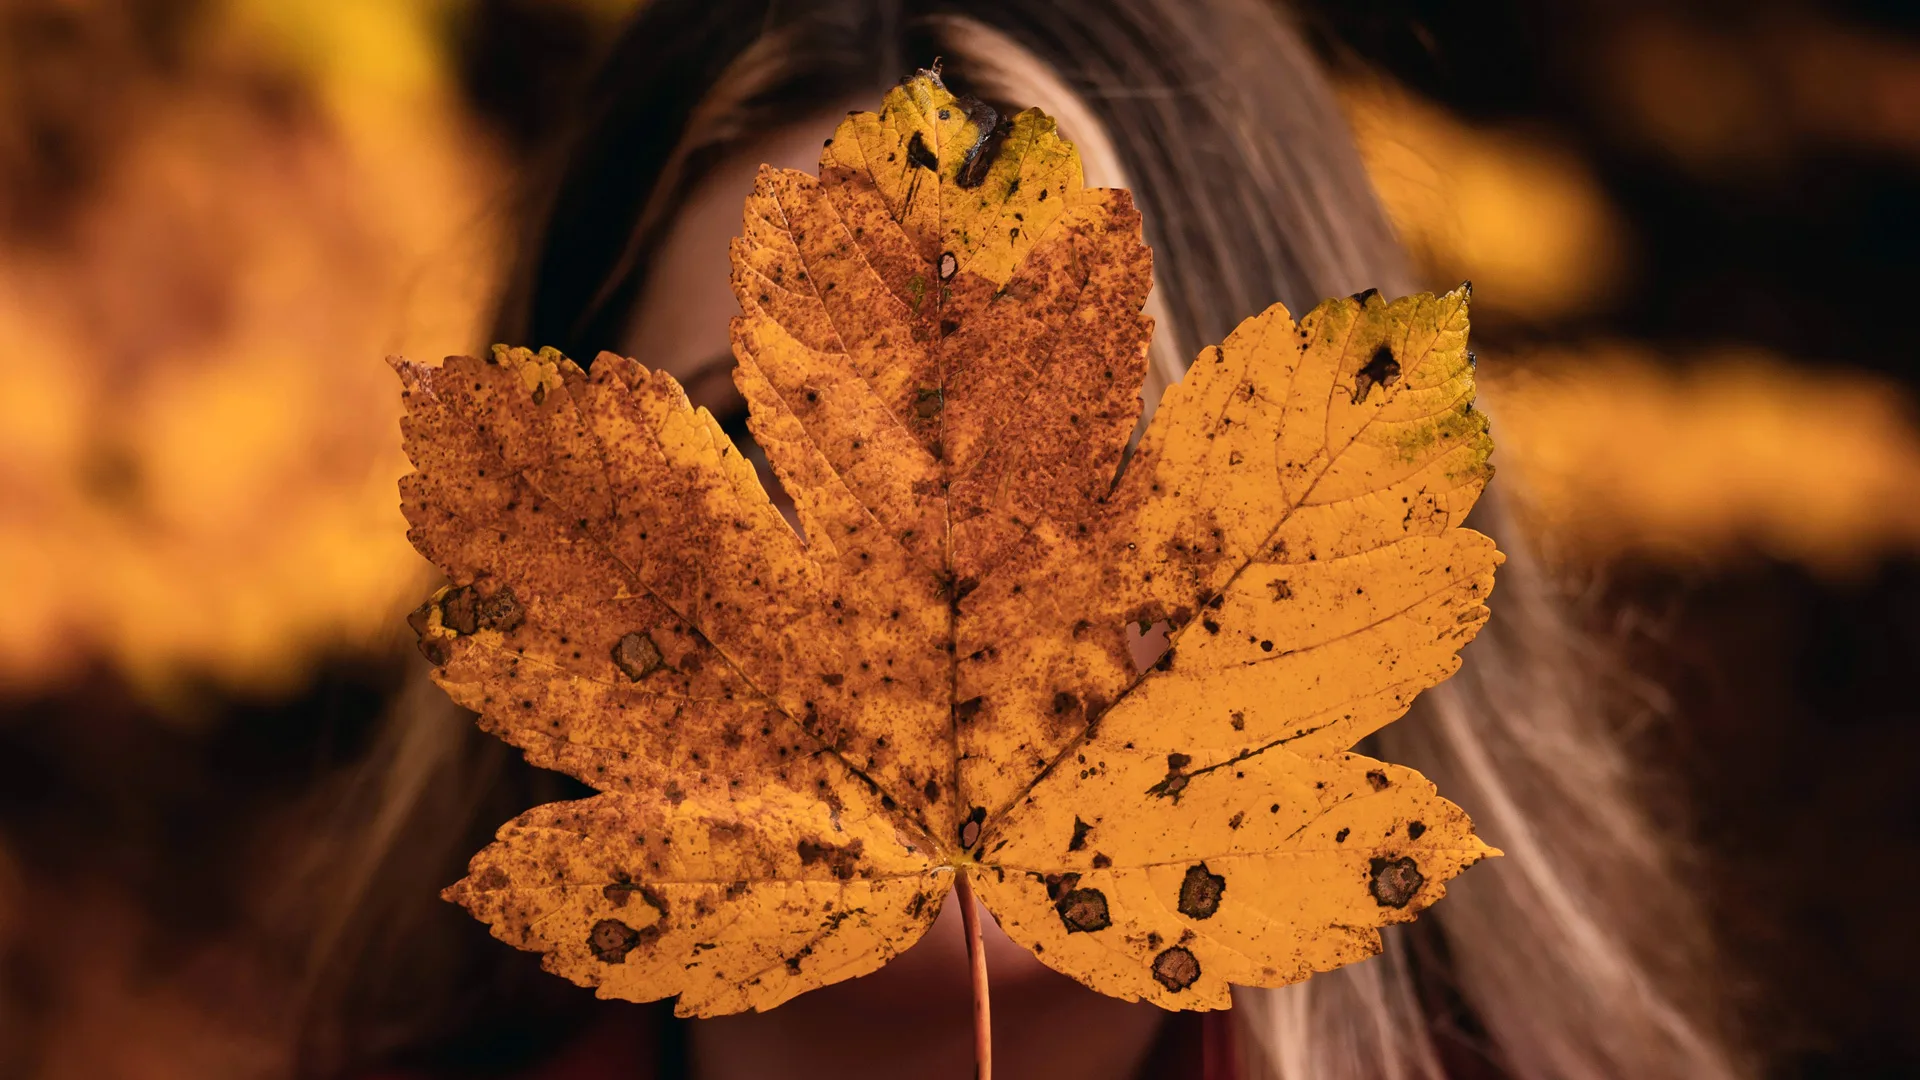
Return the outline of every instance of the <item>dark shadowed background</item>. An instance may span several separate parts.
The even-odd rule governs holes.
[[[273,1070],[286,966],[238,946],[268,917],[273,883],[257,880],[297,803],[355,761],[415,657],[401,617],[430,584],[396,510],[398,386],[379,358],[477,349],[523,207],[520,197],[629,0],[0,0],[0,986],[0,1076],[260,1076]],[[1595,633],[1637,661],[1617,691],[1644,704],[1633,738],[1665,817],[1699,841],[1698,881],[1733,969],[1745,1036],[1779,1078],[1919,1075],[1920,732],[1911,686],[1920,671],[1920,360],[1912,332],[1920,275],[1920,5],[1890,2],[1490,0],[1472,4],[1314,0],[1296,8],[1335,72],[1377,188],[1432,286],[1475,280],[1475,335],[1503,476]]]

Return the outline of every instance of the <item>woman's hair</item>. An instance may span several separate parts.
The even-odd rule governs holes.
[[[576,358],[623,347],[651,258],[682,200],[711,166],[752,139],[857,95],[878,96],[901,76],[940,57],[948,83],[997,104],[1042,106],[1081,149],[1091,182],[1131,188],[1155,256],[1153,398],[1196,352],[1278,299],[1301,312],[1321,298],[1374,287],[1393,295],[1413,290],[1411,274],[1368,184],[1329,86],[1296,30],[1268,0],[652,0],[613,48],[555,172],[502,313],[499,339],[559,347]],[[1501,507],[1496,488],[1474,516],[1507,552],[1488,627],[1466,651],[1462,672],[1418,698],[1410,715],[1371,738],[1368,750],[1422,770],[1507,854],[1465,875],[1419,923],[1386,931],[1384,955],[1280,990],[1239,990],[1235,1007],[1253,1072],[1287,1080],[1370,1080],[1437,1076],[1476,1051],[1516,1078],[1728,1078],[1742,1071],[1718,1039],[1701,929],[1671,850],[1640,807],[1597,673],[1608,666],[1573,632]],[[314,935],[313,950],[328,961],[391,949],[406,932],[381,897],[403,886],[425,895],[516,806],[559,794],[448,708],[419,703],[398,708],[383,754],[348,794],[336,848],[292,880],[329,879],[329,907],[352,913]],[[393,858],[428,845],[435,858]]]

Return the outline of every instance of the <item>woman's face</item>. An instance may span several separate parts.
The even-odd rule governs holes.
[[[922,941],[879,972],[804,995],[771,1012],[722,1018],[696,1024],[692,1035],[696,1075],[709,1080],[737,1077],[971,1076],[972,1066],[969,974],[956,898],[951,897]],[[733,387],[729,321],[739,310],[729,283],[729,242],[741,230],[742,208],[761,163],[815,172],[822,144],[846,110],[842,107],[775,133],[718,166],[688,199],[656,255],[623,351],[652,368],[665,370],[681,381],[694,403],[708,408],[742,440],[745,432],[730,420],[744,415],[745,404]],[[1005,1075],[1111,1079],[1130,1075],[1145,1056],[1164,1014],[1152,1006],[1103,997],[1042,965],[1030,952],[1012,942],[986,917],[985,934],[994,1009],[995,1056]],[[755,452],[763,482],[772,483],[763,459]]]

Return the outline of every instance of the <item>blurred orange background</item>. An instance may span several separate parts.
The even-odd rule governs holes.
[[[1868,4],[1496,3],[1402,3],[1307,3],[1300,14],[1336,71],[1361,150],[1394,222],[1431,285],[1474,280],[1477,346],[1505,484],[1593,627],[1649,662],[1651,709],[1671,718],[1640,740],[1649,761],[1695,797],[1720,924],[1755,981],[1743,1007],[1782,1075],[1873,1075],[1920,1065],[1911,931],[1881,936],[1851,877],[1912,897],[1914,710],[1901,680],[1920,668],[1920,361],[1906,329],[1920,279],[1920,18]],[[629,0],[4,0],[0,24],[0,757],[0,948],[26,958],[35,915],[51,901],[33,830],[107,789],[114,774],[89,757],[108,740],[179,748],[308,715],[316,695],[390,689],[406,635],[401,617],[430,583],[397,511],[398,393],[383,355],[429,356],[480,349],[517,228],[526,173]],[[0,1043],[67,1010],[111,1009],[132,967],[47,977],[37,1006],[13,984],[0,991]],[[123,927],[103,935],[94,954],[127,953]]]

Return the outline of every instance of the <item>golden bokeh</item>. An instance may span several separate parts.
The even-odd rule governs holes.
[[[1476,310],[1539,321],[1583,312],[1602,304],[1617,288],[1632,256],[1625,228],[1583,159],[1543,131],[1473,127],[1434,105],[1378,79],[1355,78],[1342,85],[1342,100],[1373,183],[1400,237],[1431,282],[1474,281]]]
[[[1486,362],[1486,401],[1495,426],[1499,477],[1557,552],[1589,562],[1627,555],[1698,564],[1755,552],[1837,575],[1857,571],[1888,555],[1920,550],[1920,437],[1906,393],[1890,382],[1854,373],[1806,368],[1755,351],[1729,351],[1686,357],[1684,365],[1629,345],[1606,344]]]
[[[0,582],[11,616],[0,623],[0,687],[41,684],[99,656],[148,684],[188,672],[267,687],[297,676],[321,649],[390,633],[402,600],[427,573],[403,538],[393,485],[401,472],[397,393],[383,354],[467,351],[483,338],[500,248],[498,156],[459,111],[427,3],[250,0],[221,6],[192,42],[194,75],[150,103],[58,244],[13,251],[0,265],[0,381],[0,502]]]
[[[1612,23],[1602,40],[1600,89],[1611,114],[1628,137],[1654,147],[1693,170],[1709,176],[1730,175],[1788,161],[1806,149],[1849,149],[1920,158],[1920,47],[1895,35],[1877,34],[1806,15],[1766,19],[1745,28],[1671,14],[1643,13]]]

